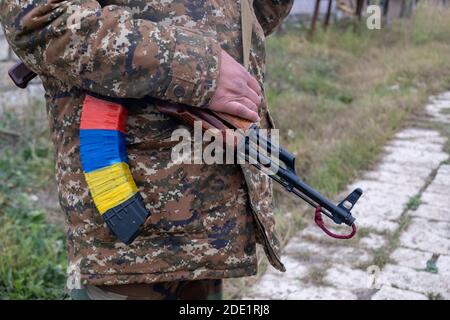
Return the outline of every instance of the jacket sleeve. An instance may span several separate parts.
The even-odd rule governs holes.
[[[254,0],[253,5],[255,12],[257,18],[263,29],[265,34],[268,35],[274,31],[275,29],[289,13],[292,7],[294,0]]]
[[[64,83],[105,96],[116,97],[141,98],[147,96],[197,106],[206,106],[215,90],[219,66],[220,46],[215,39],[205,37],[198,31],[189,28],[164,26],[147,20],[133,19],[132,14],[124,7],[112,5],[102,7],[96,0],[76,0],[72,1],[52,0],[1,0],[0,5],[0,19],[8,41],[18,56],[32,69],[38,74],[54,78]]]

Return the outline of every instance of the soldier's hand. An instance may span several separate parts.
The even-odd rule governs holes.
[[[221,58],[221,63],[217,88],[215,93],[210,103],[209,108],[215,111],[222,112],[237,116],[255,122],[259,121],[258,110],[261,103],[262,90],[257,80],[251,76],[245,68],[231,57],[231,56],[222,49]]]

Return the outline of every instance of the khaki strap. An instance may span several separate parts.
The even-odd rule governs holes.
[[[241,17],[242,33],[243,55],[243,63],[246,69],[248,69],[249,65],[250,51],[252,39],[253,17],[251,11],[250,5],[253,5],[253,0],[241,0]]]

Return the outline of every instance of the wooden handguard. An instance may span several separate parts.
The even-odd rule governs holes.
[[[157,107],[158,111],[169,116],[179,120],[181,122],[191,127],[195,127],[195,122],[197,121],[201,122],[203,132],[209,130],[219,130],[222,136],[224,145],[229,145],[235,148],[237,147],[244,135],[251,127],[253,123],[244,119],[227,114],[213,111],[208,109],[178,104],[173,104],[164,102],[160,102]],[[242,134],[237,134],[227,135],[227,130],[232,130],[233,132],[237,130],[242,131]]]
[[[201,121],[202,125],[202,130],[205,131],[211,129],[217,129],[225,133],[225,130],[230,129],[238,129],[247,132],[253,124],[253,122],[231,115],[219,112],[212,111],[208,109],[184,105],[168,103],[163,102],[157,106],[158,111],[167,115],[173,117],[190,126],[194,126],[194,121]]]

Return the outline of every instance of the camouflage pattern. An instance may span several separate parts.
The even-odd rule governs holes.
[[[156,111],[157,101],[149,97],[206,108],[216,88],[219,66],[220,48],[224,49],[238,61],[243,60],[239,1],[211,0],[167,0],[163,1],[145,0],[79,0],[71,1],[49,0],[1,0],[0,15],[5,34],[15,52],[28,66],[40,75],[46,91],[47,110],[55,149],[56,177],[61,205],[67,217],[67,234],[71,276],[79,276],[82,284],[109,285],[248,276],[256,273],[255,240],[263,245],[269,260],[275,268],[285,271],[279,259],[279,242],[276,234],[272,210],[271,180],[249,165],[175,165],[170,158],[171,147],[170,134],[182,124]],[[132,173],[148,208],[152,213],[138,238],[129,246],[120,243],[112,236],[95,208],[82,173],[79,157],[79,125],[82,103],[86,92],[120,99],[129,110],[127,146]],[[265,37],[276,27],[292,6],[292,0],[254,0],[253,5],[253,36],[250,58],[250,72],[264,85]],[[264,101],[260,110],[262,128],[274,126]]]
[[[223,283],[221,279],[205,280],[181,281],[163,282],[151,284],[138,284],[111,286],[94,286],[88,285],[81,289],[76,289],[71,291],[71,296],[72,300],[219,300],[223,299]]]

